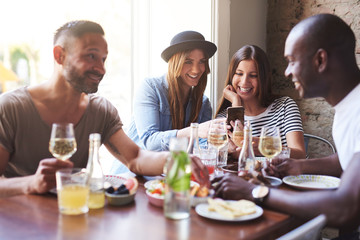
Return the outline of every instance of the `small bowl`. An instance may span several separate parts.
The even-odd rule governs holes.
[[[224,172],[232,173],[233,174],[237,174],[238,172],[238,164],[236,163],[234,164],[227,165],[220,167],[222,168]]]
[[[159,194],[154,194],[150,193],[147,189],[146,192],[146,194],[148,199],[151,204],[157,207],[163,207],[164,203],[164,196],[160,196]]]
[[[115,206],[120,206],[128,204],[134,201],[134,200],[136,193],[130,194],[118,195],[120,194],[112,194],[105,192],[105,194],[107,198],[108,204]]]
[[[282,180],[276,177],[270,176],[265,176],[265,177],[270,183],[271,187],[277,187],[281,185],[282,184]]]

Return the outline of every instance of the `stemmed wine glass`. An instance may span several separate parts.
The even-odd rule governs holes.
[[[259,145],[258,147],[261,154],[263,154],[267,159],[266,163],[268,160],[271,164],[271,159],[277,155],[281,152],[282,148],[280,133],[279,128],[274,126],[263,126],[261,130]]]
[[[52,127],[51,135],[49,143],[49,150],[55,158],[59,159],[64,161],[65,160],[70,158],[77,150],[77,144],[75,138],[74,132],[74,128],[72,123],[54,123],[53,122]]]
[[[226,118],[221,118],[223,119],[215,119],[211,121],[208,136],[208,144],[216,148],[216,166],[218,170],[220,170],[221,166],[225,165],[225,163],[221,163],[219,157],[219,150],[226,145],[228,141],[227,130]]]

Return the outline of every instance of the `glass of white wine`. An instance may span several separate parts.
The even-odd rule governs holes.
[[[244,128],[243,123],[239,120],[235,120],[235,124],[233,128],[232,137],[231,139],[236,146],[238,147],[242,147],[244,138]]]
[[[53,122],[52,127],[51,135],[49,143],[49,150],[55,158],[62,160],[65,160],[70,158],[77,150],[77,144],[75,138],[74,132],[74,128],[72,123],[54,123]]]
[[[226,145],[228,141],[227,129],[226,118],[222,118],[220,119],[216,119],[212,120],[210,126],[208,136],[208,141],[209,145],[215,147],[216,149],[216,167],[218,171],[220,170],[221,172],[221,167],[227,164],[219,162],[219,149],[220,149]]]
[[[282,148],[281,138],[279,128],[274,126],[263,126],[261,130],[259,145],[258,147],[261,154],[264,155],[267,159],[267,161],[271,162],[271,159],[277,155],[281,152]],[[266,163],[265,166],[263,167],[266,167]]]

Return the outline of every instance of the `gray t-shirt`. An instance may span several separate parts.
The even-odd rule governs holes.
[[[51,130],[51,127],[42,120],[36,108],[26,87],[23,87],[10,92],[0,95],[0,144],[11,154],[4,175],[6,177],[24,176],[34,174],[36,171],[40,160],[47,158],[53,158],[48,148]],[[88,152],[89,146],[88,139],[90,133],[100,133],[102,138],[102,143],[107,142],[110,137],[122,127],[122,123],[115,107],[109,101],[102,97],[93,94],[89,94],[89,103],[81,119],[75,127],[75,136],[77,143],[77,152],[71,157],[71,161],[74,162],[74,167],[86,167],[88,159]]]

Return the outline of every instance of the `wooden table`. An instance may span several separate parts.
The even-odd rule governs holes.
[[[136,240],[141,239],[154,239],[158,240],[185,239],[202,240],[219,239],[223,240],[230,239],[273,239],[280,236],[303,223],[303,221],[292,216],[264,209],[264,213],[260,218],[246,222],[229,223],[211,220],[201,217],[192,209],[190,218],[183,220],[170,220],[164,217],[162,208],[155,207],[148,202],[143,184],[146,180],[142,177],[138,177],[139,187],[134,202],[126,206],[116,207],[106,205],[104,209],[91,210],[86,214],[78,216],[68,216],[59,214],[57,206],[57,199],[55,195],[24,195],[0,199],[0,239],[97,239],[101,240],[120,239]]]

